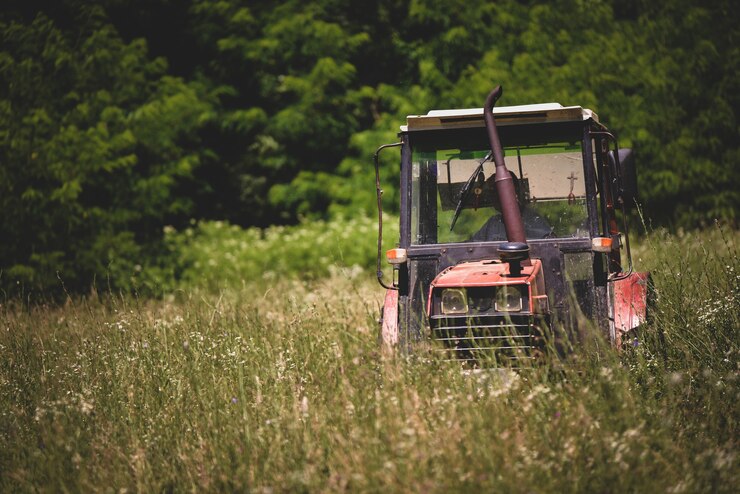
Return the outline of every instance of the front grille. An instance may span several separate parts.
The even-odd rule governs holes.
[[[430,321],[433,339],[441,344],[434,351],[441,352],[451,359],[466,361],[491,362],[495,364],[520,366],[526,362],[534,360],[541,354],[544,348],[543,330],[547,327],[547,322],[543,318],[530,315],[492,316],[432,316]]]

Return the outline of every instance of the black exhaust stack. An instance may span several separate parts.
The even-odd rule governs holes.
[[[505,165],[503,149],[501,144],[492,110],[495,104],[502,94],[502,89],[500,84],[487,96],[483,110],[485,122],[495,167],[495,180],[496,190],[500,201],[503,220],[508,242],[500,246],[499,251],[502,260],[510,263],[510,272],[512,276],[518,276],[521,270],[521,263],[528,264],[529,254],[529,248],[526,242],[526,236],[512,176]]]

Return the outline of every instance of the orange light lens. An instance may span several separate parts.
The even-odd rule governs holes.
[[[405,263],[407,259],[406,254],[406,249],[398,248],[387,250],[386,255],[387,261],[391,264],[401,264]]]
[[[611,252],[612,248],[612,239],[607,237],[596,237],[592,239],[592,251],[597,252],[606,253]]]

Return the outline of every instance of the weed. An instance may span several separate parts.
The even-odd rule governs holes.
[[[216,259],[218,275],[206,279],[206,290],[193,286],[161,301],[112,296],[72,300],[64,307],[29,307],[6,302],[0,309],[0,479],[1,491],[140,491],[233,490],[263,492],[325,491],[662,492],[733,492],[740,481],[737,454],[739,390],[737,236],[714,231],[677,237],[654,233],[635,248],[635,255],[653,272],[658,298],[649,326],[640,334],[640,344],[619,355],[585,349],[556,375],[540,368],[516,374],[463,372],[457,363],[437,360],[425,354],[384,356],[377,347],[375,319],[382,295],[368,271],[318,271],[311,281],[294,276],[310,249],[300,246],[271,283],[251,283],[248,276],[226,274],[228,262],[249,273],[259,273],[257,250],[235,247],[235,259]],[[222,244],[210,252],[224,252],[237,235],[226,226],[210,225]],[[276,245],[280,241],[269,236],[254,238],[255,245]],[[193,259],[207,259],[205,244],[200,247]],[[310,241],[308,236],[293,239],[300,244]]]

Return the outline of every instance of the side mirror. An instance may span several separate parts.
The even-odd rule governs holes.
[[[634,154],[632,150],[628,148],[618,149],[619,169],[617,170],[616,156],[614,151],[608,152],[610,166],[613,174],[621,178],[621,187],[620,189],[615,181],[615,196],[621,198],[627,208],[633,207],[638,196],[638,190]]]

